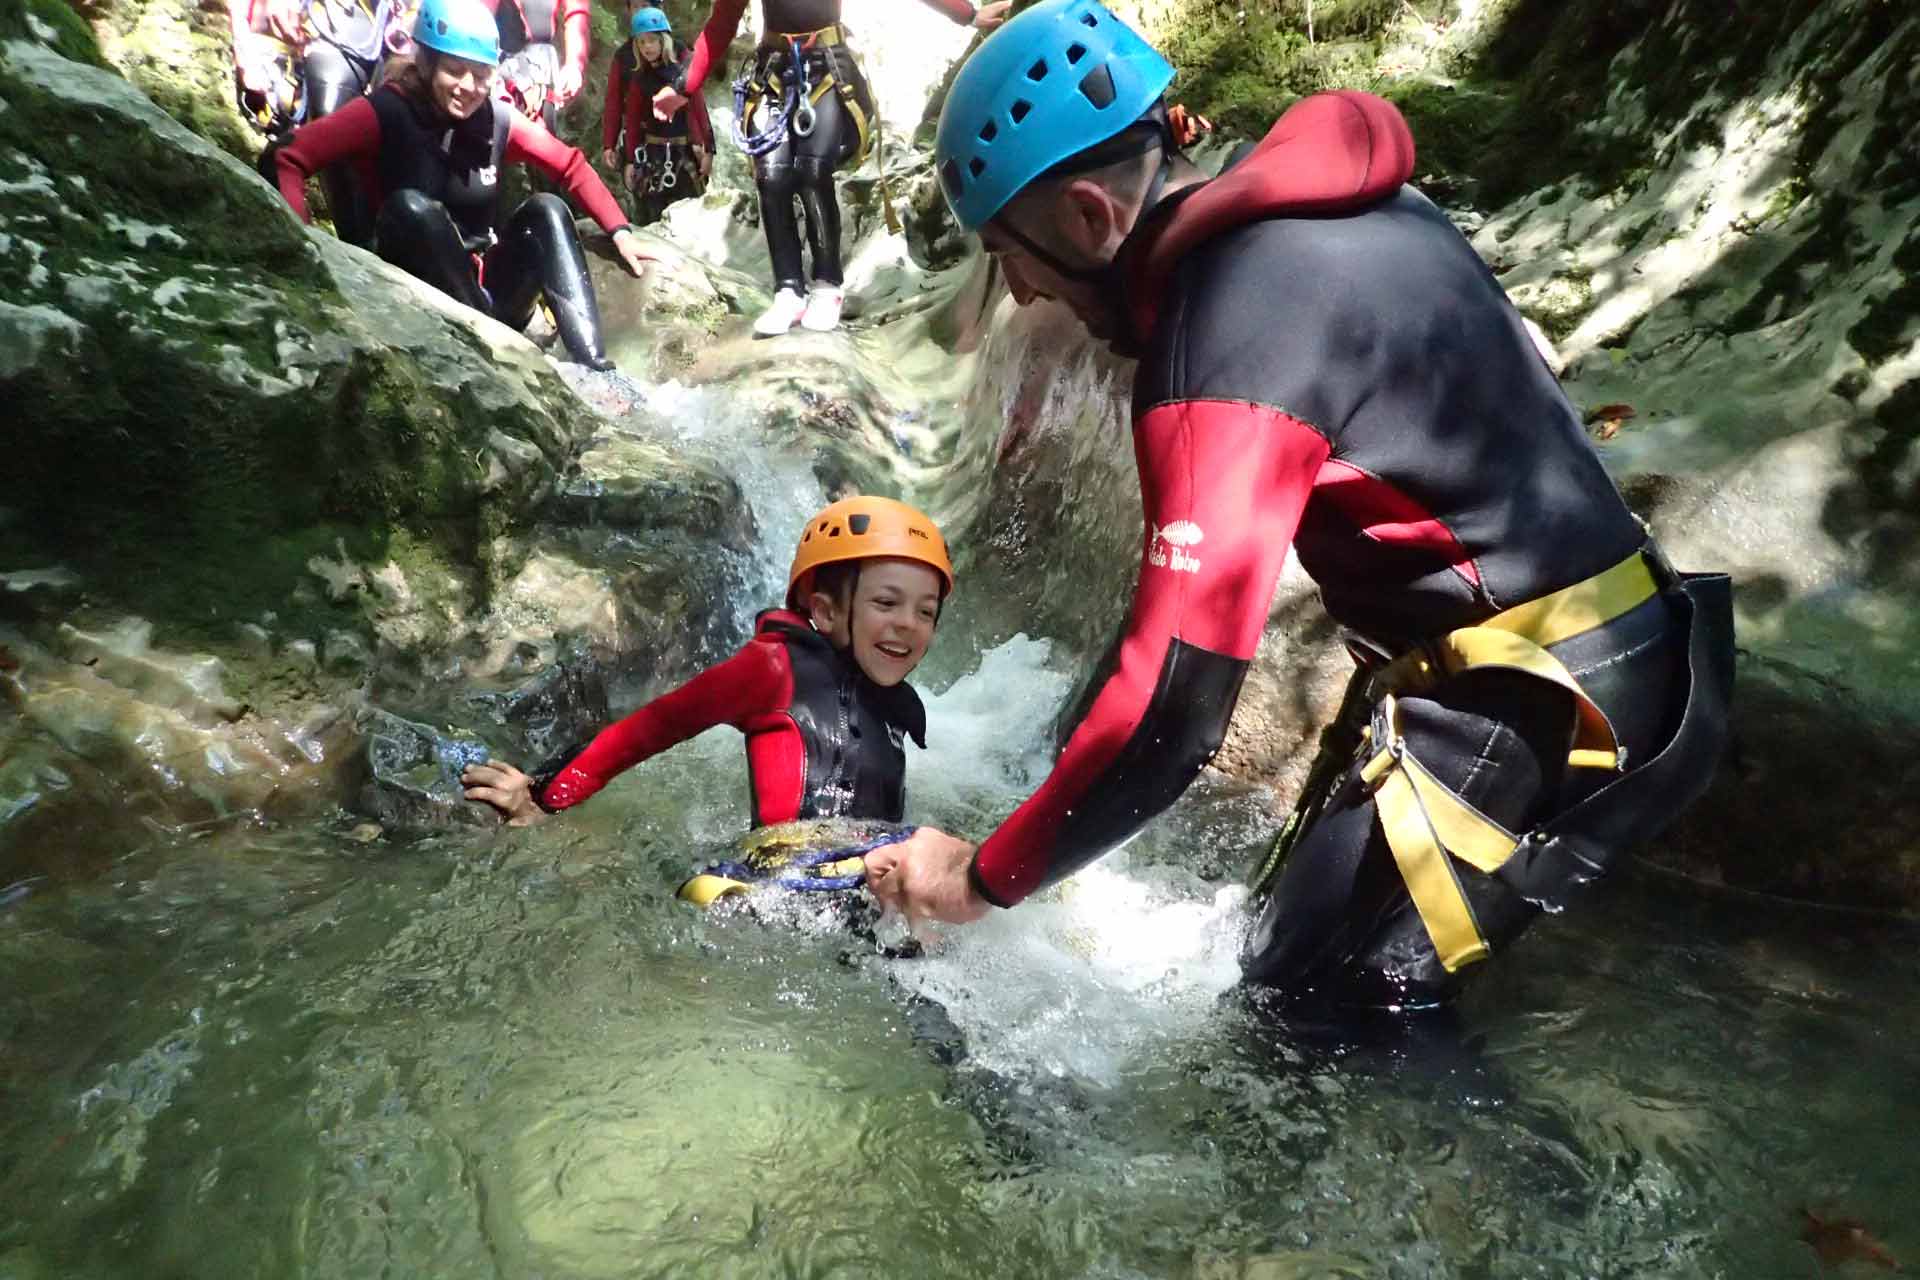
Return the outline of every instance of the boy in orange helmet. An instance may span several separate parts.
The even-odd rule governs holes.
[[[954,579],[942,533],[923,512],[891,499],[861,496],[834,502],[806,524],[795,552],[785,606],[759,614],[754,635],[739,652],[599,733],[585,748],[532,776],[502,762],[472,764],[462,775],[466,798],[494,805],[512,826],[526,824],[585,801],[621,772],[719,723],[732,724],[746,736],[754,826],[807,818],[839,817],[899,822],[904,812],[904,739],[925,750],[925,711],[906,679],[925,655]]]

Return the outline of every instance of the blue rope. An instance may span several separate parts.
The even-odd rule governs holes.
[[[805,892],[827,892],[844,891],[862,887],[865,881],[864,872],[835,876],[782,875],[764,876],[745,863],[731,861],[713,864],[706,873],[751,883],[763,883],[790,890]],[[902,842],[916,833],[919,828],[906,828],[856,845],[801,854],[791,860],[787,866],[805,870],[854,858],[891,844]]]
[[[787,78],[780,107],[766,130],[757,134],[748,134],[745,124],[748,87],[759,67],[750,67],[734,84],[734,117],[731,127],[735,144],[751,158],[770,153],[786,140],[788,128],[805,87],[805,63],[798,41],[791,41],[791,74]]]

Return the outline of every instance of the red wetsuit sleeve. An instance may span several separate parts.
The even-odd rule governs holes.
[[[689,134],[694,146],[711,154],[715,151],[714,133],[707,107],[703,95],[696,94],[691,97],[686,109],[689,113]]]
[[[1041,788],[978,848],[972,870],[973,885],[990,901],[1006,907],[1077,870],[1127,839],[1177,798],[1219,747],[1245,672],[1263,633],[1276,581],[1329,446],[1320,432],[1274,408],[1240,402],[1196,400],[1161,404],[1135,423],[1135,448],[1148,527],[1134,600],[1114,668]]]
[[[625,118],[629,79],[621,65],[618,54],[610,64],[603,109],[602,150],[613,150],[620,137]]]
[[[577,804],[601,790],[613,777],[654,755],[723,722],[745,730],[765,724],[767,714],[785,709],[792,700],[792,675],[782,644],[754,639],[730,659],[709,668],[681,686],[657,698],[602,732],[549,782],[538,798],[542,807],[554,812]]]
[[[522,163],[531,165],[565,187],[577,206],[584,209],[603,229],[611,233],[627,225],[627,219],[617,202],[581,152],[507,105],[496,101],[493,109],[512,111],[504,160],[508,163]]]
[[[590,0],[566,0],[562,6],[559,28],[564,34],[565,54],[568,65],[584,79],[588,65],[591,41]]]
[[[689,57],[684,65],[680,91],[690,99],[699,99],[708,72],[734,38],[746,8],[746,0],[717,0],[708,20],[695,40]]]
[[[974,5],[967,0],[921,0],[930,8],[946,16],[959,25],[969,25],[974,21],[976,11]]]
[[[309,221],[305,195],[305,181],[338,163],[351,162],[378,204],[375,164],[382,141],[378,115],[370,99],[362,96],[322,118],[299,127],[288,144],[277,151],[275,158],[277,183],[281,194],[303,222]]]

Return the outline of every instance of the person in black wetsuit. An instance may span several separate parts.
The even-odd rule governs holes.
[[[630,40],[617,50],[610,66],[603,115],[603,162],[622,171],[627,189],[634,195],[634,220],[643,227],[657,220],[667,205],[691,195],[701,194],[711,173],[714,148],[712,126],[702,98],[696,96],[671,121],[657,122],[652,111],[653,96],[669,84],[679,65],[665,13],[649,5],[636,10],[629,21]]]
[[[800,819],[842,817],[898,823],[904,814],[905,739],[925,749],[925,714],[906,678],[924,656],[954,581],[941,532],[922,512],[892,499],[853,496],[826,507],[805,526],[791,567],[785,607],[760,614],[754,635],[740,651],[604,730],[584,747],[565,751],[530,775],[502,762],[475,764],[462,773],[468,799],[495,806],[511,825],[528,823],[586,801],[621,772],[713,726],[730,723],[745,735],[754,827]]]
[[[1447,1001],[1471,966],[1514,941],[1542,909],[1556,911],[1704,790],[1724,742],[1732,673],[1731,599],[1726,576],[1676,574],[1623,502],[1498,282],[1444,215],[1411,187],[1413,140],[1391,104],[1355,91],[1316,95],[1295,105],[1247,157],[1209,181],[1176,151],[1162,98],[1173,68],[1096,0],[1042,0],[983,43],[954,80],[936,134],[936,169],[956,217],[996,259],[1017,302],[1057,299],[1118,352],[1136,357],[1133,431],[1146,520],[1133,608],[1104,676],[1047,782],[978,847],[931,829],[866,859],[874,895],[906,915],[962,922],[1021,901],[1116,847],[1176,799],[1219,748],[1290,546],[1349,635],[1357,675],[1300,807],[1253,878],[1261,913],[1242,954],[1245,977],[1306,1003],[1401,1008]]]
[[[301,128],[276,157],[279,187],[293,209],[305,218],[305,181],[319,171],[351,164],[375,214],[375,247],[381,256],[457,299],[517,329],[526,327],[537,301],[544,295],[570,358],[595,369],[609,369],[594,290],[566,202],[551,193],[531,196],[514,211],[499,234],[499,170],[505,164],[528,163],[559,182],[613,238],[614,248],[636,276],[649,262],[618,204],[582,154],[488,93],[498,55],[493,16],[478,0],[427,0],[414,27],[415,62],[378,90],[327,118]]]
[[[482,0],[495,13],[502,58],[499,82],[509,101],[558,137],[558,112],[576,97],[582,88],[590,52],[591,24],[589,0]]]
[[[788,332],[796,322],[815,332],[836,328],[844,302],[839,209],[834,183],[835,171],[866,156],[875,106],[841,23],[841,0],[762,0],[763,31],[755,62],[736,85],[736,141],[751,155],[774,276],[774,303],[755,321],[755,333],[770,337]],[[659,119],[670,119],[702,91],[708,71],[733,40],[748,0],[718,0],[673,84],[657,93],[654,108]],[[957,23],[988,31],[1002,22],[1010,0],[997,0],[976,9],[970,0],[922,0]],[[811,275],[804,271],[796,200],[806,219]]]
[[[261,173],[274,182],[274,154],[299,124],[323,118],[367,93],[375,84],[391,30],[400,17],[400,0],[228,0],[238,101],[243,113],[269,140],[260,161]],[[372,223],[367,201],[349,168],[335,165],[321,175],[337,234],[346,241],[365,247],[371,243]]]

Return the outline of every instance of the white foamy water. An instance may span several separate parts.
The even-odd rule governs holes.
[[[1124,851],[1088,867],[1055,889],[967,928],[940,930],[925,956],[893,966],[901,985],[942,1005],[966,1039],[971,1061],[1016,1078],[1045,1073],[1112,1085],[1130,1060],[1167,1040],[1189,1034],[1239,976],[1236,958],[1245,891],[1237,885],[1218,889],[1179,867],[1154,866],[1130,872]],[[909,818],[937,821],[953,807],[1000,817],[1043,780],[1051,766],[1050,727],[1074,679],[1048,667],[1049,642],[1018,636],[983,654],[980,667],[939,695],[926,696],[930,751],[908,753]],[[990,831],[991,821],[960,835],[978,840]]]

